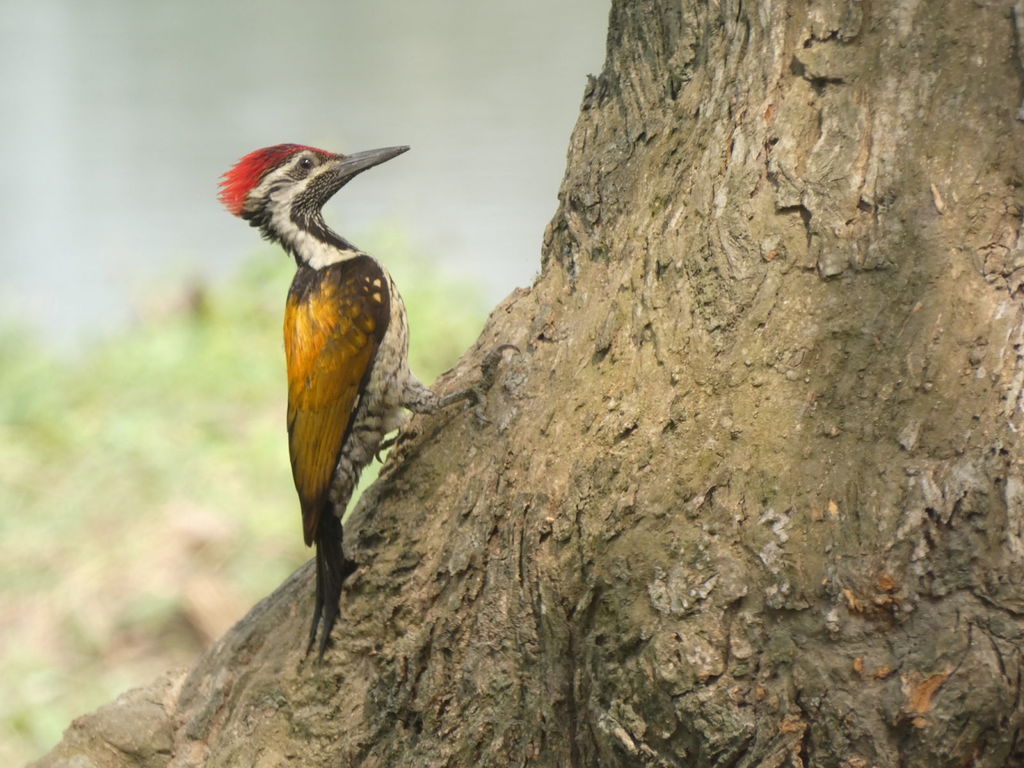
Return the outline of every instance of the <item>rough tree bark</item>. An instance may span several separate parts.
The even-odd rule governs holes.
[[[801,766],[1023,766],[1024,472],[1020,438],[1024,384],[1024,125],[1021,120],[1024,2],[796,1],[615,0],[605,68],[586,90],[556,214],[546,235],[540,279],[496,308],[480,341],[443,383],[468,381],[483,353],[498,343],[516,342],[524,353],[506,364],[488,403],[489,427],[465,413],[416,421],[418,435],[397,449],[347,525],[353,555],[364,565],[345,591],[342,627],[322,669],[301,656],[312,591],[310,568],[302,569],[225,637],[186,674],[173,675],[76,722],[42,766]]]

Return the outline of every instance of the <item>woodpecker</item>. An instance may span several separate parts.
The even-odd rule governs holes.
[[[251,152],[240,159],[221,179],[219,198],[229,212],[259,229],[263,238],[280,244],[298,265],[284,307],[284,341],[288,384],[287,427],[292,472],[301,510],[305,544],[316,547],[316,584],[314,610],[306,653],[314,647],[322,620],[318,657],[322,659],[340,612],[341,585],[356,565],[344,555],[342,517],[362,470],[381,448],[384,437],[402,425],[407,410],[428,414],[459,400],[479,398],[479,390],[469,389],[441,398],[418,380],[408,367],[408,325],[405,307],[389,272],[381,263],[335,232],[323,221],[322,206],[356,175],[409,150],[403,145],[345,155],[297,144],[280,144]]]

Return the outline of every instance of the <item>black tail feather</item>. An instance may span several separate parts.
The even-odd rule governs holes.
[[[316,573],[315,596],[314,611],[312,623],[310,629],[308,643],[306,652],[307,656],[316,642],[317,632],[320,623],[323,610],[323,573],[324,569],[320,546],[317,542],[316,549]]]
[[[349,574],[355,570],[355,564],[345,558],[343,551],[343,529],[340,519],[330,510],[326,510],[320,517],[315,539],[316,551],[316,585],[314,611],[307,648],[307,654],[313,649],[321,622],[323,618],[323,628],[318,648],[318,661],[322,659],[329,644],[331,632],[340,614],[340,600],[343,583]]]

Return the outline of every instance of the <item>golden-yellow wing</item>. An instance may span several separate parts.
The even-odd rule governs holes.
[[[290,289],[285,313],[284,336],[288,378],[288,425],[290,454],[294,480],[302,508],[304,537],[307,546],[313,542],[322,512],[329,506],[329,491],[342,447],[350,429],[359,396],[366,384],[388,321],[387,283],[379,266],[369,257],[362,256],[317,270],[300,265]]]

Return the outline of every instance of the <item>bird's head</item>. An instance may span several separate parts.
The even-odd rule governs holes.
[[[407,146],[389,147],[345,155],[297,144],[281,144],[253,151],[240,159],[221,179],[219,198],[229,212],[259,227],[264,237],[281,243],[298,257],[302,259],[302,242],[309,237],[350,247],[347,243],[329,230],[323,222],[321,211],[324,204],[350,180],[363,171],[388,160],[408,150]]]

